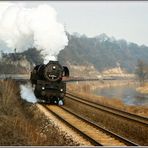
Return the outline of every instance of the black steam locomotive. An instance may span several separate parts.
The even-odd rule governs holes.
[[[49,63],[45,65],[45,64],[38,65],[34,67],[33,71],[31,72],[31,76],[30,78],[31,82],[34,87],[34,93],[39,102],[46,103],[52,103],[60,105],[63,105],[64,103],[64,98],[66,91],[66,83],[62,81],[63,76],[64,77],[68,77],[69,75],[69,69],[65,66],[61,66],[58,61],[49,61]]]

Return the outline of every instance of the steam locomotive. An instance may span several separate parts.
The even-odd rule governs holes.
[[[33,88],[34,86],[34,93],[36,97],[40,103],[48,103],[62,105],[64,104],[64,98],[66,91],[66,83],[63,81],[62,80],[63,77],[68,77],[69,75],[69,69],[65,66],[60,65],[58,61],[49,61],[49,63],[45,64],[41,64],[34,67],[33,72],[32,70],[30,78]]]

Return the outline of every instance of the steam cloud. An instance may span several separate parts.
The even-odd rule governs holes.
[[[9,3],[11,2],[3,3],[1,1],[0,6],[0,38],[1,42],[5,43],[7,47],[8,47],[12,50],[9,52],[13,52],[16,47],[17,52],[21,52],[31,47],[36,47],[38,50],[43,49],[42,54],[47,56],[44,57],[45,59],[44,63],[46,63],[50,60],[56,60],[56,58],[60,50],[61,50],[68,44],[68,40],[64,30],[64,26],[62,24],[57,21],[57,14],[54,8],[46,4],[42,4],[32,8],[28,8],[24,6],[26,5],[15,3]]]
[[[20,90],[21,88],[20,95],[21,93],[21,98],[29,102],[36,103],[37,101],[36,97],[35,96],[32,88],[30,83],[29,83],[25,85],[20,85]]]

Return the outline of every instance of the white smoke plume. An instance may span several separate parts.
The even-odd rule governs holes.
[[[0,40],[4,42],[8,48],[9,47],[12,51],[11,50],[12,53],[16,47],[17,52],[21,52],[31,47],[36,47],[38,50],[43,49],[42,54],[45,55],[45,63],[49,61],[50,59],[51,58],[56,60],[58,54],[60,50],[64,49],[64,47],[68,44],[68,40],[63,25],[57,21],[57,14],[54,8],[46,4],[41,4],[35,7],[29,8],[31,7],[25,7],[25,5],[19,3],[1,2],[0,3]]]
[[[37,101],[36,97],[35,96],[32,88],[30,83],[29,83],[25,85],[20,85],[20,90],[21,88],[20,94],[21,92],[21,98],[29,102],[36,103]]]

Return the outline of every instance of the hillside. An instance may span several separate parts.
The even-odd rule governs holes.
[[[29,48],[29,49],[23,52],[19,53],[20,52],[16,53],[1,53],[0,64],[0,74],[12,74],[16,73],[19,74],[23,74],[30,73],[30,71],[34,66],[35,65],[43,63],[43,58],[41,54],[41,51],[37,50],[35,49],[37,48]]]
[[[139,46],[135,43],[131,43],[124,40],[117,40],[113,37],[109,37],[105,34],[100,35],[92,38],[88,38],[87,36],[78,34],[70,35],[68,32],[67,34],[69,41],[68,46],[61,50],[58,56],[58,59],[62,65],[66,65],[70,68],[71,75],[76,76],[81,76],[98,77],[102,73],[110,73],[118,75],[128,73],[134,73],[137,63],[140,58],[144,63],[148,63],[148,47],[144,45]],[[40,51],[33,48],[31,48],[21,53],[8,53],[10,54],[3,53],[1,54],[0,63],[0,74],[11,73],[27,73],[37,64],[43,63],[44,58]]]
[[[83,36],[77,35],[71,35],[67,33],[69,41],[69,44],[59,53],[58,57],[59,61],[63,64],[67,64],[69,63],[73,65],[93,65],[97,70],[102,71],[109,69],[111,69],[119,66],[120,64],[121,69],[122,69],[128,72],[134,72],[136,67],[137,61],[139,59],[143,60],[144,62],[148,63],[148,47],[144,45],[139,46],[135,43],[128,42],[125,40],[117,40],[113,37],[109,38],[106,34],[102,34],[93,38],[89,38],[84,35]]]

